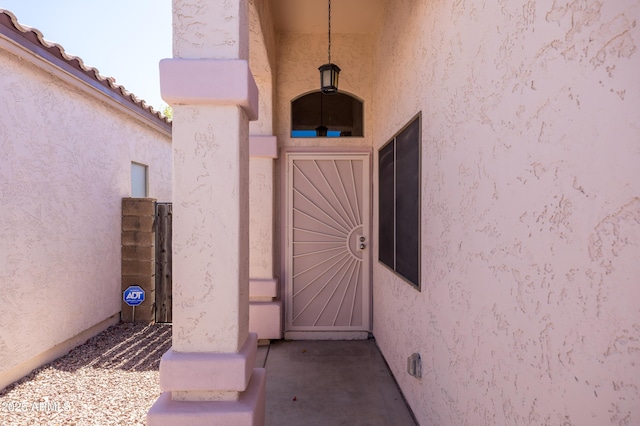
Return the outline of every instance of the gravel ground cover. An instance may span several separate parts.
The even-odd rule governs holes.
[[[167,324],[143,324],[119,323],[92,338],[66,355],[34,371],[29,375],[0,392],[0,425],[144,425],[147,411],[159,396],[159,363],[161,356],[171,347],[171,326]]]

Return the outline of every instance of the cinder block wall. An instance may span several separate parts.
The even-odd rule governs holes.
[[[133,307],[126,304],[121,295],[121,318],[123,322],[155,322],[155,316],[155,214],[156,198],[123,198],[122,203],[122,270],[121,289],[123,293],[130,286],[140,286],[145,292],[145,299],[139,306]]]

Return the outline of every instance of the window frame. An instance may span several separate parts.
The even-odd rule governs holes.
[[[131,161],[130,172],[130,194],[131,198],[149,198],[149,166],[145,164],[139,162]],[[137,180],[133,177],[138,175],[133,173],[136,168],[138,172],[144,170],[144,196],[140,196],[136,195],[136,190],[140,188],[134,188],[134,181],[137,182]]]
[[[421,292],[421,261],[422,241],[421,234],[422,212],[421,194],[422,190],[422,123],[420,111],[378,150],[378,262],[398,276],[417,290]],[[398,181],[398,139],[402,139],[401,153],[406,157],[416,156],[417,162],[408,166],[416,166],[416,170],[410,169],[409,194],[403,193],[401,185]],[[401,240],[401,254],[409,252],[410,259],[402,258],[401,262],[402,268],[398,271],[398,244]],[[389,220],[389,182],[392,182],[393,191],[392,204],[392,218]],[[408,274],[405,268],[407,261],[410,266],[415,266]],[[410,207],[415,199],[415,209],[406,209],[407,199]],[[407,238],[398,235],[398,223],[402,227],[401,231]],[[399,217],[398,208],[400,199],[401,209],[400,215],[404,212],[403,217]],[[407,183],[407,172],[400,178]],[[391,171],[389,169],[390,151],[392,155]],[[406,172],[408,167],[402,166],[402,171]],[[389,239],[390,230],[392,235],[390,243]],[[413,143],[410,147],[405,142]],[[415,131],[415,135],[410,134]],[[392,243],[392,247],[387,246]]]

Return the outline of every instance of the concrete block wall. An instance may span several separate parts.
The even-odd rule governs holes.
[[[155,215],[156,198],[123,198],[122,203],[122,268],[121,291],[123,292],[130,286],[140,286],[145,292],[145,300],[139,305],[134,307],[127,305],[121,295],[121,321],[126,322],[155,322]]]

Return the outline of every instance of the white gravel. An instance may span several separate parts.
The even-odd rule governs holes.
[[[0,392],[0,425],[144,425],[147,411],[160,394],[158,369],[160,358],[171,347],[171,326],[167,324],[142,324],[120,323],[92,338],[63,357],[34,371],[29,375]]]

